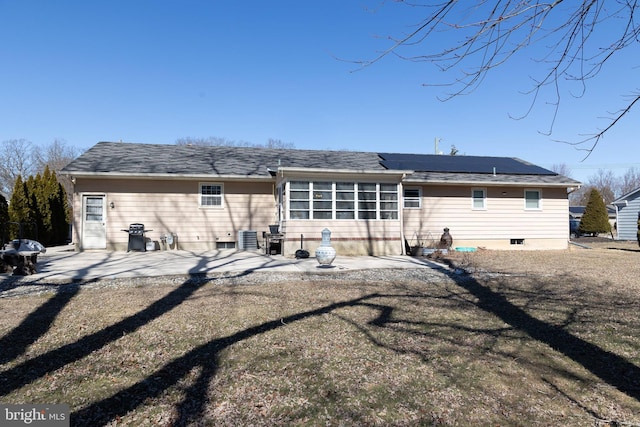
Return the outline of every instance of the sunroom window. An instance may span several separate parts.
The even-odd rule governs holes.
[[[305,181],[292,181],[290,184],[289,196],[290,200],[289,204],[290,218],[293,219],[310,219],[310,214],[309,189],[310,183]]]
[[[380,219],[398,219],[398,193],[396,184],[380,184]]]
[[[358,183],[354,182],[304,181],[291,181],[288,186],[289,204],[289,219],[335,219],[339,220],[350,219],[398,219],[398,184]]]

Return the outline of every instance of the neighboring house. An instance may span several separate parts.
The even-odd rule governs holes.
[[[606,206],[608,217],[609,222],[612,228],[612,231],[615,233],[616,224],[617,220],[617,213],[614,204]],[[580,221],[584,213],[586,206],[570,206],[569,211],[570,217]]]
[[[240,147],[137,144],[100,142],[70,163],[61,173],[71,176],[74,186],[74,242],[78,250],[97,249],[126,250],[129,236],[125,231],[131,223],[144,223],[147,238],[159,242],[170,232],[179,248],[192,251],[252,247],[251,236],[256,236],[260,245],[273,224],[284,237],[278,248],[285,256],[292,256],[301,245],[311,253],[319,246],[323,228],[330,228],[332,245],[339,255],[396,255],[404,253],[408,247],[437,242],[445,227],[450,229],[454,245],[502,249],[563,249],[568,247],[568,189],[580,186],[579,182],[515,158],[249,148]]]
[[[640,209],[640,187],[613,201],[613,204],[617,210],[617,240],[637,240],[638,224]]]

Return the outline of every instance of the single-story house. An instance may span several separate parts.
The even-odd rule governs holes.
[[[617,240],[637,240],[638,225],[638,221],[640,218],[640,187],[620,197],[612,202],[617,211]]]
[[[163,248],[168,236],[173,247],[194,251],[230,248],[243,249],[268,246],[266,250],[291,256],[302,246],[311,253],[320,245],[323,228],[331,230],[331,243],[339,255],[399,255],[416,246],[426,246],[438,241],[445,227],[450,229],[454,247],[483,247],[495,249],[563,249],[568,247],[568,193],[581,185],[576,181],[516,158],[257,148],[247,147],[143,144],[100,142],[73,161],[61,171],[74,182],[73,223],[73,240],[78,250],[98,249],[127,250],[131,237],[128,231],[130,224],[143,224],[146,238]]]

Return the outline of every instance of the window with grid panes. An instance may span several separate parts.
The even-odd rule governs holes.
[[[358,183],[358,219],[377,219],[377,185],[374,183]]]
[[[472,208],[474,209],[483,210],[481,209],[486,209],[486,191],[485,189],[481,189],[475,188],[476,189],[472,189]]]
[[[289,217],[292,219],[310,219],[310,201],[309,182],[303,181],[292,181],[289,185]]]
[[[420,188],[404,188],[404,196],[403,198],[404,208],[421,208],[421,193]]]
[[[312,192],[313,196],[313,208],[312,219],[332,219],[333,215],[332,213],[333,205],[333,191],[331,182],[312,182],[313,190]]]
[[[398,219],[398,193],[396,184],[379,184],[380,206],[380,219]]]
[[[221,184],[201,183],[200,186],[200,207],[222,207],[223,193],[223,189]]]
[[[355,183],[351,182],[336,182],[336,219],[355,219]]]

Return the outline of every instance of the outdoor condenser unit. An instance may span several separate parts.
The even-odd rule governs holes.
[[[257,231],[247,230],[239,230],[238,233],[238,250],[257,250],[258,248]]]

